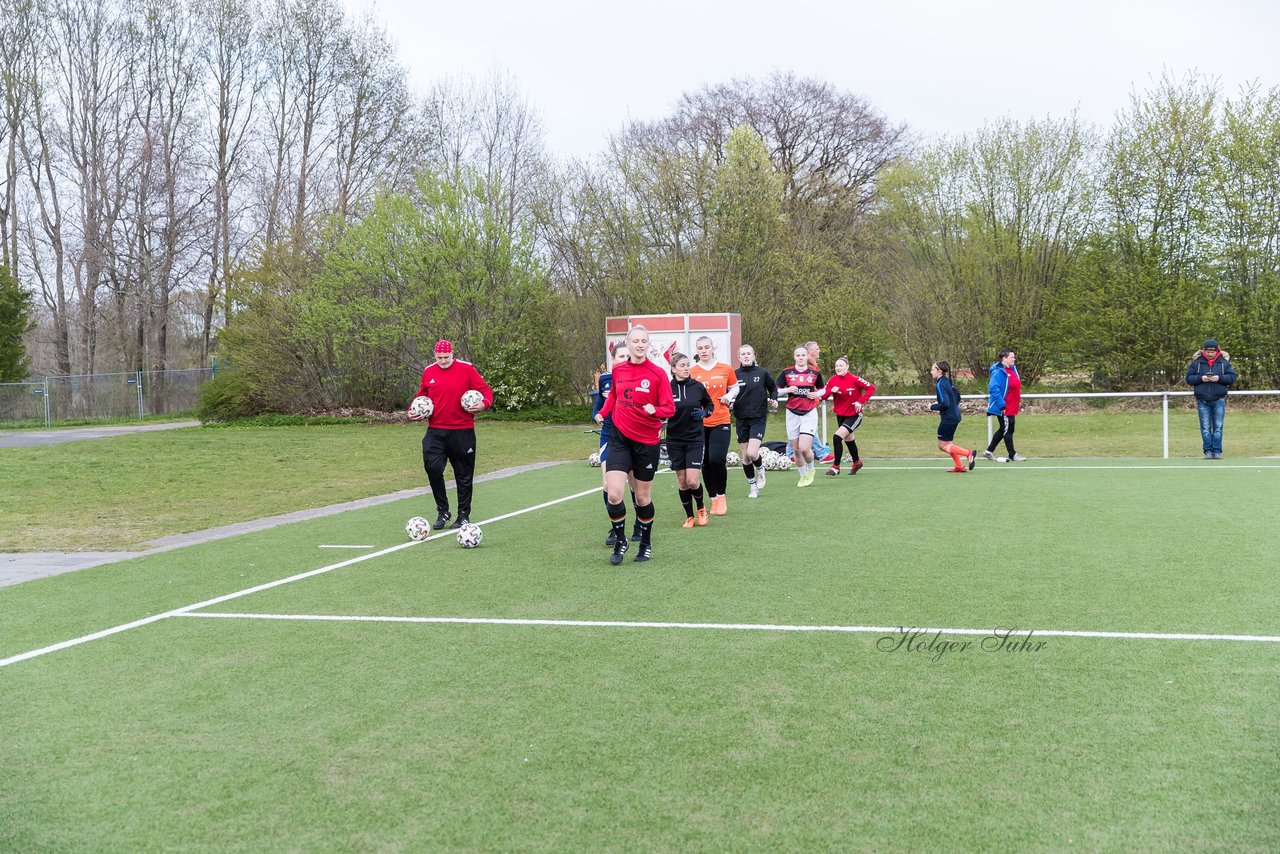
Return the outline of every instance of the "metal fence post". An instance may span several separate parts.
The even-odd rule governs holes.
[[[1163,459],[1169,459],[1169,417],[1168,408],[1169,396],[1166,392],[1162,397],[1163,435]]]
[[[143,388],[143,371],[136,371],[136,377],[138,412],[138,418],[140,421],[145,419]]]
[[[51,427],[51,408],[48,376],[46,375],[43,380],[43,404],[46,430]]]

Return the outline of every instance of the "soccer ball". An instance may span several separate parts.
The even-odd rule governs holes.
[[[777,470],[779,454],[771,449],[764,449],[761,453],[761,462],[764,468],[770,471]]]
[[[592,467],[601,467],[601,461],[599,452],[594,452],[587,457],[588,464]]]
[[[729,451],[726,455],[726,466],[731,467],[741,466],[741,456],[736,452]]]
[[[483,402],[483,396],[481,392],[477,390],[472,389],[462,393],[461,402],[464,408],[478,405]]]
[[[424,396],[420,396],[413,399],[409,407],[409,412],[413,415],[419,418],[428,418],[433,412],[434,407],[433,402],[429,397]]]
[[[405,527],[406,532],[411,540],[418,541],[424,540],[430,535],[431,529],[430,523],[424,518],[419,516],[415,516],[408,520]]]
[[[784,454],[779,454],[777,459],[776,466],[777,470],[790,470],[792,467],[792,460]]]
[[[467,549],[474,548],[480,545],[483,537],[481,528],[477,525],[472,523],[466,523],[459,528],[457,534],[457,541],[460,546]]]

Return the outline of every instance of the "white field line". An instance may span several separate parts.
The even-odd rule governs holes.
[[[6,666],[99,639],[153,623],[167,618],[186,615],[190,611],[207,607],[343,568],[441,538],[457,535],[453,530],[446,530],[420,541],[410,541],[343,561],[169,611],[9,657],[0,660],[0,667]],[[490,518],[479,523],[481,526],[545,508],[581,497],[600,493],[600,487],[596,486],[589,490]]]
[[[225,619],[442,624],[460,624],[608,628],[668,629],[836,633],[861,633],[899,635],[909,633],[923,635],[939,634],[1002,636],[1006,633],[1020,641],[1025,636],[1151,640],[1223,641],[1280,643],[1280,636],[1219,634],[1128,632],[1069,630],[1022,630],[1001,628],[989,629],[926,627],[906,627],[721,623],[494,618],[279,614],[206,612],[192,613],[184,611],[176,616]]]
[[[358,545],[336,544],[323,544],[316,547],[326,549],[370,549],[375,547],[372,545]]]

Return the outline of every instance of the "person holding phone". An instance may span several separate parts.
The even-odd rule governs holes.
[[[1236,373],[1225,353],[1220,350],[1217,339],[1208,339],[1204,343],[1199,354],[1194,358],[1187,370],[1185,382],[1193,387],[1201,430],[1204,459],[1222,459],[1222,438],[1225,413],[1225,401],[1229,387],[1236,380]]]

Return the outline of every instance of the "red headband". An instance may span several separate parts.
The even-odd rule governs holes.
[[[436,343],[434,350],[435,354],[449,354],[453,352],[453,346],[449,340],[442,339]]]

